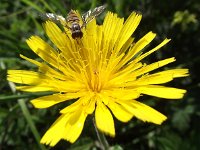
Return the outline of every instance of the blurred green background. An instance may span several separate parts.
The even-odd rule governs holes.
[[[160,126],[148,123],[144,123],[134,118],[130,122],[125,124],[115,120],[117,136],[114,139],[107,137],[109,143],[113,150],[148,150],[200,150],[200,144],[200,84],[200,26],[199,22],[200,12],[200,0],[189,0],[185,1],[179,0],[175,0],[171,1],[167,0],[109,0],[100,1],[94,0],[87,0],[83,2],[80,0],[69,1],[71,0],[37,0],[33,1],[29,0],[0,0],[0,150],[5,150],[9,149],[18,150],[41,150],[49,149],[78,150],[94,150],[98,149],[97,137],[90,117],[87,118],[83,132],[77,142],[72,145],[65,141],[61,141],[53,148],[39,144],[39,139],[56,119],[59,114],[59,108],[63,108],[62,104],[46,109],[35,109],[28,101],[46,93],[28,93],[16,92],[12,83],[6,81],[7,69],[21,69],[36,70],[35,66],[21,59],[19,53],[32,58],[38,59],[36,55],[30,50],[25,42],[26,39],[32,35],[38,35],[47,40],[41,25],[42,21],[38,14],[40,13],[51,12],[63,15],[66,15],[70,9],[76,9],[81,12],[85,12],[90,9],[103,4],[108,4],[107,10],[117,13],[121,17],[127,18],[132,11],[140,12],[144,17],[134,35],[137,40],[150,30],[157,33],[157,37],[151,45],[157,44],[167,37],[173,40],[159,51],[150,56],[147,61],[151,62],[170,57],[175,56],[177,61],[167,67],[174,68],[189,68],[190,72],[190,76],[186,78],[177,79],[168,85],[189,90],[182,100],[167,100],[144,96],[139,100],[155,108],[168,116],[168,120]],[[98,17],[98,22],[101,23],[105,13]]]

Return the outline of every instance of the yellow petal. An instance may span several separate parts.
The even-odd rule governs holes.
[[[79,110],[77,109],[81,106],[79,105],[82,105],[82,101],[80,99],[78,100],[77,100],[73,103],[61,110],[60,113],[64,114],[69,113],[75,112],[77,110]]]
[[[107,85],[114,85],[112,84],[117,85],[119,84],[119,86],[128,81],[131,80],[131,81],[136,79],[135,74],[134,77],[131,73],[135,71],[136,69],[136,71],[143,66],[142,63],[136,63],[138,64],[128,66],[128,67],[119,71],[115,73],[114,77],[108,81],[109,84]]]
[[[80,104],[80,106],[78,110],[77,110],[72,114],[71,115],[67,123],[66,124],[66,125],[63,138],[64,139],[72,143],[74,143],[80,135],[83,129],[85,120],[87,116],[88,115],[84,113],[83,108]]]
[[[42,66],[40,65],[43,64],[35,60],[29,58],[21,54],[20,53],[20,57],[38,66]]]
[[[85,120],[87,116],[83,111],[81,104],[79,108],[79,109],[73,113],[62,114],[54,123],[48,130],[42,138],[41,141],[41,143],[46,144],[51,146],[55,146],[61,139],[64,139],[72,143],[74,143],[80,135],[82,131],[84,124]]]
[[[68,114],[64,115],[66,114],[62,115],[54,122],[54,123],[47,131],[42,138],[40,142],[47,145],[54,146],[63,138],[66,125],[67,121],[68,121],[70,116]]]
[[[87,39],[85,40],[89,40],[86,42],[91,42],[93,43],[86,43],[90,45],[90,48],[97,48],[92,46],[95,46],[92,44],[96,44],[94,42],[96,42],[97,34],[97,32],[96,19],[94,19],[87,25],[87,30],[86,31],[87,37],[86,35]],[[96,51],[96,49],[93,50]],[[83,44],[85,44],[84,42]]]
[[[136,63],[143,59],[149,55],[156,51],[162,47],[170,41],[170,39],[166,39],[163,41],[157,46],[151,50],[150,50],[142,55],[137,57],[133,62]]]
[[[158,97],[162,98],[171,99],[181,99],[184,95],[186,92],[186,90],[180,89],[169,87],[160,86],[156,85],[148,85],[146,86],[142,86],[137,88],[137,91],[142,93],[145,94]]]
[[[140,85],[157,84],[161,84],[166,83],[171,81],[175,78],[179,77],[183,77],[188,76],[188,70],[186,69],[174,69],[170,70],[162,71],[160,72],[148,75],[143,76],[135,81],[131,82],[133,83],[128,83],[126,84],[127,86],[132,84],[132,85],[136,86],[134,85]]]
[[[66,36],[65,32],[64,32],[54,23],[50,21],[48,21],[44,24],[44,28],[46,32],[46,33],[50,39],[57,47],[58,48],[67,56],[68,56],[68,50],[70,50],[74,44],[75,43],[71,44],[71,40]]]
[[[110,137],[114,137],[115,136],[115,132],[114,121],[112,116],[109,110],[108,109],[103,103],[99,102],[98,103],[96,107],[95,114],[95,121],[98,129],[106,134],[112,136]]]
[[[125,107],[117,103],[112,101],[113,100],[110,100],[107,106],[110,108],[113,114],[116,118],[122,122],[128,122],[133,116],[133,114],[128,111]]]
[[[48,44],[39,37],[37,36],[33,36],[31,37],[27,40],[26,41],[30,48],[40,57],[45,61],[52,65],[53,66],[57,68],[59,67],[58,65],[62,66],[60,65],[62,64],[58,64],[57,57],[58,59],[58,53]]]
[[[135,71],[134,71],[132,75],[135,76],[139,76],[146,73],[159,68],[164,66],[175,61],[175,58],[173,57],[171,58],[166,59],[150,64],[145,66]]]
[[[107,96],[108,97],[114,98],[122,100],[126,100],[135,99],[139,97],[140,95],[140,93],[133,89],[112,89],[110,90],[102,90],[101,94],[102,96],[103,97]],[[104,99],[105,99],[105,98],[101,98]]]
[[[160,124],[168,118],[162,114],[161,113],[146,105],[134,100],[128,102],[127,101],[122,103],[122,104],[125,108],[126,109],[130,112],[133,113],[134,116],[143,121],[151,122],[156,124]]]
[[[175,58],[171,57],[173,58],[170,58],[163,60],[147,65],[144,65],[142,68],[140,62],[139,64],[135,64],[135,66],[131,68],[132,67],[127,67],[130,69],[126,70],[126,69],[117,73],[116,77],[115,77],[109,81],[109,85],[115,85],[115,87],[119,86],[120,88],[122,85],[127,87],[131,86],[136,87],[134,86],[140,83],[137,80],[135,84],[134,83],[137,77],[154,70],[164,66],[170,63],[175,61]],[[171,77],[168,77],[168,79],[166,79],[166,82],[171,80]],[[150,80],[149,82],[151,82]],[[131,81],[133,82],[130,82]],[[141,83],[142,85],[142,82]]]
[[[156,84],[160,84],[169,82],[174,79],[173,78],[172,76],[160,75],[145,75],[147,76],[143,76],[135,81],[129,82],[125,85],[128,86],[138,86],[143,85]]]
[[[85,110],[85,112],[89,112],[91,113],[93,112],[95,105],[93,104],[90,104],[90,100],[91,101],[92,101],[92,97],[93,97],[94,93],[84,92],[79,92],[78,94],[77,92],[77,96],[79,93],[79,97],[81,97],[75,102],[67,107],[61,110],[60,113],[69,113],[77,110],[80,105],[84,106],[82,107],[86,107],[90,110]],[[91,110],[92,112],[90,112]],[[92,103],[94,102],[91,102]]]
[[[123,27],[124,18],[123,20],[123,18],[119,18],[118,19],[117,14],[114,14],[110,12],[108,12],[105,17],[102,27],[103,27],[103,31],[104,31],[103,33],[104,35],[102,40],[105,41],[105,45],[106,43],[106,41],[110,41],[114,44],[118,38],[119,34],[121,31]],[[106,50],[111,50],[107,48],[108,47],[104,45]]]
[[[120,33],[119,34],[119,38],[118,38],[116,47],[114,51],[114,52],[118,53],[124,44],[128,40],[135,30],[139,24],[142,17],[142,16],[134,12],[132,12],[125,22],[123,27]]]
[[[145,47],[155,38],[156,34],[151,32],[148,33],[137,42],[134,45],[125,56],[121,61],[117,67],[121,67],[120,68],[122,67],[139,52]]]
[[[78,93],[72,93],[62,94],[58,93],[60,94],[55,94],[41,97],[31,100],[31,103],[35,106],[33,107],[40,108],[46,108],[56,104],[64,101],[78,98],[81,95]]]
[[[92,99],[87,103],[89,104],[86,104],[85,109],[85,113],[90,114],[92,114],[94,112],[95,108],[96,101]]]
[[[188,72],[189,74],[189,70],[187,69],[170,69],[172,70],[167,70],[156,73],[156,74],[160,75],[164,75],[162,74],[167,75],[171,75],[174,77],[172,78],[185,77],[189,75]]]
[[[20,70],[8,70],[8,75],[7,79],[10,81],[17,83],[24,84],[34,85],[38,84],[43,85],[47,85],[48,81],[49,78],[42,74],[37,72],[32,71]]]
[[[67,78],[67,77],[62,74],[60,74],[62,73],[55,70],[46,64],[45,63],[41,63],[35,60],[28,58],[27,57],[20,54],[20,57],[38,66],[39,68],[39,72],[45,73],[45,75],[61,79],[62,80],[68,79]]]
[[[86,89],[85,84],[78,81],[72,81],[68,80],[70,81],[66,80],[66,82],[64,79],[64,81],[57,79],[53,79],[55,80],[51,80],[49,83],[50,85],[55,87],[56,91],[65,92],[70,92],[70,93],[74,92],[78,92],[82,90],[82,91]]]

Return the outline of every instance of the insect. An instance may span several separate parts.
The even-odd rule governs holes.
[[[80,17],[78,15],[76,11],[72,10],[71,10],[65,18],[63,16],[54,14],[52,13],[46,13],[41,15],[42,18],[46,20],[50,20],[54,22],[62,25],[70,30],[72,34],[72,38],[74,39],[78,38],[82,38],[83,36],[82,28],[83,28],[91,21],[96,17],[102,13],[105,10],[106,6],[107,5],[104,5],[97,7],[92,10],[90,10],[85,13]]]

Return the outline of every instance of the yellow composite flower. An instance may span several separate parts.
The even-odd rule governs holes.
[[[54,94],[33,99],[31,102],[36,108],[46,108],[65,101],[73,100],[73,103],[60,111],[60,116],[48,130],[42,138],[40,143],[48,144],[52,147],[62,139],[66,140],[72,143],[75,142],[81,133],[86,119],[88,115],[94,114],[96,126],[102,132],[112,137],[116,136],[113,116],[122,122],[127,122],[135,117],[145,122],[151,122],[157,124],[161,124],[167,117],[150,107],[136,100],[138,98],[144,94],[167,99],[181,99],[187,90],[163,86],[161,84],[169,82],[178,77],[184,77],[188,75],[188,69],[173,69],[156,72],[151,72],[175,61],[174,57],[158,61],[150,64],[142,63],[141,60],[159,49],[171,40],[166,39],[154,48],[144,53],[143,49],[155,38],[156,34],[150,31],[140,39],[136,41],[131,37],[138,25],[142,17],[142,15],[132,12],[126,21],[115,14],[108,12],[102,25],[97,25],[95,19],[89,23],[83,31],[83,37],[80,39],[72,39],[70,31],[66,28],[64,33],[55,23],[50,21],[44,22],[44,28],[46,33],[54,45],[53,47],[37,36],[30,37],[27,41],[28,46],[44,61],[40,62],[21,55],[22,58],[38,66],[38,71],[18,70],[8,70],[8,80],[22,85],[17,87],[18,90],[29,92],[53,91]]]

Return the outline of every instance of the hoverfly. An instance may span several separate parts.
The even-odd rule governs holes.
[[[74,39],[78,38],[82,38],[83,36],[82,28],[83,28],[91,21],[97,16],[99,15],[105,10],[106,6],[107,5],[104,5],[97,7],[92,10],[90,10],[85,13],[81,16],[81,18],[78,16],[76,11],[72,10],[71,10],[65,18],[63,16],[59,15],[58,15],[51,13],[42,14],[41,16],[43,19],[50,20],[56,23],[58,23],[62,25],[70,30],[72,34],[72,38]],[[82,20],[82,25],[81,23]]]

